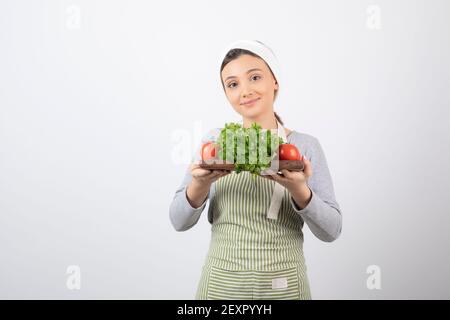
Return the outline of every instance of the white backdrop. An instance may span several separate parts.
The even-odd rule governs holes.
[[[227,44],[238,39],[258,39],[269,45],[279,58],[283,71],[283,93],[277,110],[288,128],[317,136],[325,152],[343,215],[343,234],[333,243],[320,242],[305,226],[305,252],[313,299],[365,299],[450,298],[450,249],[450,213],[447,195],[450,186],[449,153],[450,9],[449,1],[360,1],[182,1],[23,1],[1,0],[0,11],[0,298],[67,299],[193,299],[209,243],[210,229],[205,210],[198,224],[187,232],[177,233],[169,222],[168,207],[184,175],[190,157],[203,132],[240,118],[227,102],[219,81],[219,55]],[[382,286],[374,289],[366,284],[376,276]],[[176,159],[184,149],[185,158]],[[375,267],[377,274],[367,273]]]

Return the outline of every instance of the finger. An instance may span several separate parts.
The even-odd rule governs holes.
[[[211,172],[203,176],[200,176],[205,179],[210,180],[217,176],[217,173],[215,171],[211,171]]]
[[[189,170],[195,170],[197,169],[208,170],[203,168],[200,166],[200,164],[193,162],[195,163],[191,163],[189,168],[191,169]]]
[[[192,176],[199,177],[205,177],[209,175],[210,173],[211,175],[211,170],[209,170],[197,168],[198,169],[194,169],[191,173]]]
[[[290,179],[292,177],[292,173],[288,170],[286,169],[282,169],[281,171],[284,177],[287,177],[285,178]]]
[[[192,170],[201,167],[197,164],[193,163],[190,165],[190,170]]]
[[[280,174],[276,173],[276,174],[270,176],[271,180],[276,182],[277,183],[278,183],[283,186],[285,185],[286,178],[285,178]]]
[[[217,176],[213,177],[212,180],[215,181],[229,174],[229,172],[224,171],[220,170],[220,172],[219,170]]]
[[[216,173],[217,171],[219,175],[223,175],[227,174],[227,171],[225,170],[216,170]]]
[[[280,181],[282,179],[282,175],[277,172],[278,173],[276,173],[272,175],[271,176],[272,179],[276,181]]]
[[[278,183],[283,184],[287,182],[288,178],[283,175],[283,173],[278,173],[272,176],[273,177],[275,181],[280,182]]]
[[[312,166],[311,162],[306,158],[308,157],[303,156],[304,167],[303,172],[304,173],[306,177],[310,177],[313,173]]]

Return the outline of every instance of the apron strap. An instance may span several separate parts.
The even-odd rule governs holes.
[[[278,218],[278,213],[281,206],[282,200],[284,195],[285,187],[280,184],[276,182],[273,183],[275,183],[270,206],[267,213],[267,218],[275,220]],[[280,124],[278,120],[277,119],[278,136],[282,137],[285,142],[287,142],[287,139],[284,127]],[[277,172],[274,173],[277,174]]]

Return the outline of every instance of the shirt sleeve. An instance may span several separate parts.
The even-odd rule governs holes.
[[[190,163],[184,175],[183,181],[176,190],[172,201],[169,208],[169,214],[170,220],[176,231],[185,231],[193,227],[198,221],[205,207],[210,195],[210,191],[205,200],[201,206],[197,208],[192,207],[188,200],[186,190],[187,192],[187,187],[190,183],[192,179],[190,172]],[[216,128],[211,130],[205,135],[202,138],[201,142],[197,147],[194,154],[191,158],[191,163],[198,163],[201,159],[201,148],[204,143],[217,140],[218,134],[220,133],[220,129]]]
[[[309,157],[305,155],[311,162],[313,170],[313,174],[308,180],[308,185],[312,194],[310,201],[306,207],[301,209],[297,206],[292,196],[290,197],[290,201],[295,212],[299,214],[306,223],[314,235],[322,241],[331,242],[337,239],[341,233],[342,227],[342,216],[340,207],[336,200],[334,190],[332,179],[323,150],[317,138],[311,136],[312,140]]]

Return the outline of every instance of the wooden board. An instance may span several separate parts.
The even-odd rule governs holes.
[[[208,161],[208,162],[203,161],[199,163],[200,167],[204,169],[211,170],[220,170],[233,171],[235,166],[234,164],[227,163],[223,163],[223,161],[217,160],[214,161],[218,162],[216,163],[215,164],[213,159],[212,163]],[[299,160],[280,160],[278,161],[279,165],[279,171],[286,169],[292,171],[301,171],[304,169],[304,165],[303,161]]]

